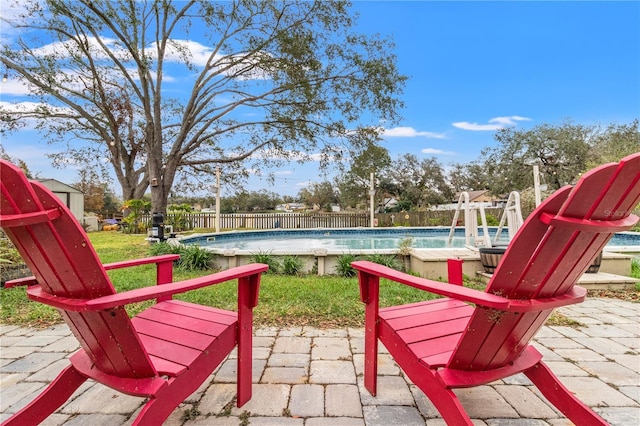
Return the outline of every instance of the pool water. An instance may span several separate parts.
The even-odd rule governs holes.
[[[383,250],[398,249],[404,245],[413,248],[432,248],[465,247],[464,229],[456,229],[451,246],[448,245],[449,228],[362,228],[360,229],[318,229],[259,231],[244,231],[203,235],[184,238],[180,242],[187,245],[194,244],[217,249],[233,249],[249,251],[255,253],[275,251],[308,251],[316,249],[326,249],[330,251]],[[640,233],[621,233],[615,235],[608,245],[621,247],[636,246],[640,249]],[[488,234],[493,235],[496,229],[490,229]],[[505,230],[502,239],[507,235]],[[478,234],[482,235],[482,229]]]

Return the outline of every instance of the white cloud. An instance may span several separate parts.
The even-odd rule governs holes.
[[[384,129],[383,136],[392,137],[422,137],[429,138],[444,139],[445,137],[444,133],[439,133],[424,131],[417,131],[411,127],[396,127],[391,129]]]
[[[29,113],[37,111],[43,108],[47,108],[51,113],[64,114],[72,115],[74,111],[68,108],[52,106],[52,105],[44,103],[29,102],[9,103],[11,102],[0,101],[0,109],[9,112],[14,112]]]
[[[526,117],[518,116],[507,116],[505,117],[497,117],[493,118],[488,121],[489,124],[482,124],[466,122],[456,122],[452,123],[453,126],[462,129],[466,130],[479,131],[494,131],[510,126],[517,125],[517,121],[530,121],[531,119]]]
[[[7,76],[7,81],[0,84],[0,94],[7,96],[9,95],[18,96],[23,96],[27,95],[31,93],[28,86],[21,81],[16,78],[12,71],[4,71],[2,74]]]
[[[421,152],[425,154],[440,155],[455,155],[455,153],[451,151],[446,151],[434,148],[426,148],[421,150]]]
[[[4,101],[0,101],[0,112],[23,114],[28,115],[42,110],[46,108],[51,114],[56,114],[59,116],[76,116],[77,114],[71,109],[63,107],[59,107],[44,103],[30,102],[26,101],[24,102],[12,103]],[[38,123],[37,119],[28,116],[26,117],[21,117],[20,120],[22,126],[20,130],[34,130]]]

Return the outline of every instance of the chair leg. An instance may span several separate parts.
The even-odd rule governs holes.
[[[432,388],[427,387],[428,393],[425,392],[426,395],[434,405],[445,421],[447,425],[462,425],[473,426],[473,423],[461,404],[459,399],[451,389],[440,387],[436,385],[431,387]]]
[[[168,398],[159,397],[161,398],[153,398],[146,402],[142,409],[132,423],[132,426],[150,426],[161,425],[178,406],[181,401],[177,402],[172,398],[166,399]]]
[[[555,374],[543,363],[541,361],[528,370],[524,371],[526,375],[547,399],[569,419],[574,423],[578,425],[607,425],[609,424],[578,399],[574,396],[572,392],[563,385]]]
[[[30,403],[15,414],[2,424],[2,426],[19,426],[38,425],[65,403],[87,378],[81,374],[70,364]]]
[[[365,317],[365,332],[364,365],[364,384],[366,389],[375,397],[377,393],[377,377],[378,355],[378,328],[375,319],[371,316]]]
[[[252,328],[251,323],[242,322],[239,326],[237,368],[237,406],[241,407],[252,398]]]

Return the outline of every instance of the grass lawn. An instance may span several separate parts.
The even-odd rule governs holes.
[[[263,274],[258,305],[254,312],[255,325],[286,327],[306,325],[324,328],[333,327],[363,327],[364,306],[359,300],[357,279],[332,276],[319,277],[314,275],[294,276]],[[26,299],[25,288],[0,289],[0,323],[40,327],[62,322],[60,315],[55,309]],[[89,236],[102,262],[106,263],[148,256],[149,246],[144,235],[133,235],[113,231],[89,233]],[[176,298],[196,303],[232,310],[236,309],[236,282],[229,282],[176,296]],[[155,265],[147,265],[139,267],[108,271],[118,293],[140,287],[155,285]],[[383,280],[381,287],[381,307],[429,299],[435,296],[409,287]],[[613,297],[636,301],[640,299],[640,287],[634,291],[594,292],[594,297]],[[174,268],[174,281],[205,275],[214,271],[190,271]],[[129,314],[134,315],[153,302],[146,302],[128,306]],[[640,262],[634,261],[632,276],[640,276]]]
[[[364,306],[359,299],[357,279],[332,276],[319,277],[314,275],[294,276],[263,274],[258,305],[254,312],[256,326],[294,326],[307,325],[319,327],[359,327],[363,325]],[[63,321],[57,311],[51,307],[30,301],[26,297],[24,288],[0,290],[0,323],[5,324],[16,324],[26,326],[46,326]],[[89,236],[101,260],[105,263],[148,256],[149,245],[144,235],[133,235],[113,231],[89,233]],[[227,309],[236,310],[236,282],[229,282],[179,295],[174,298]],[[155,284],[155,265],[146,265],[138,267],[109,271],[110,276],[118,292]],[[381,287],[381,306],[424,300],[433,296],[402,285],[386,282]],[[185,271],[174,267],[174,281],[204,275],[213,271]],[[134,315],[152,302],[146,302],[128,306],[129,314]]]

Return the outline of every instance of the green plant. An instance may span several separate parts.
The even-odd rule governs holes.
[[[158,243],[151,244],[149,250],[149,256],[155,256],[169,254],[180,254],[181,250],[180,246],[176,246],[168,243],[169,242],[156,242]]]
[[[140,220],[143,213],[148,212],[151,206],[151,202],[140,199],[130,199],[125,202],[123,206],[124,211],[128,209],[129,213],[123,220],[123,225],[122,230],[126,233],[139,233],[145,231],[148,225]]]
[[[376,253],[366,256],[366,260],[385,266],[390,268],[399,270],[400,266],[395,256],[396,255],[387,255]]]
[[[640,279],[640,256],[638,256],[631,260],[631,274],[630,272],[631,277]]]
[[[486,217],[486,222],[488,226],[498,226],[500,223],[499,219],[495,216],[491,214],[486,214],[485,219]]]
[[[184,231],[189,230],[193,228],[193,223],[185,216],[193,210],[189,204],[181,204],[179,205],[172,205],[168,207],[168,213],[166,221],[166,225],[172,225],[174,231]]]
[[[356,275],[356,272],[351,265],[351,261],[352,262],[358,259],[355,254],[348,253],[337,257],[336,271],[340,276],[345,277],[352,277]]]
[[[406,237],[399,242],[398,254],[405,256],[409,255],[410,253],[414,242],[412,237]]]
[[[0,237],[0,263],[23,263],[22,258],[18,251],[8,238]]]
[[[270,274],[275,274],[279,273],[280,269],[280,265],[277,258],[269,252],[258,252],[260,253],[255,253],[251,255],[250,260],[253,263],[262,263],[268,265],[270,269],[266,272]]]
[[[213,254],[204,248],[195,245],[193,246],[188,246],[181,249],[179,253],[181,257],[178,261],[178,266],[187,270],[203,270],[210,269],[210,264]]]
[[[302,271],[303,263],[301,259],[297,256],[293,255],[285,255],[282,260],[282,273],[286,275],[299,275]]]

